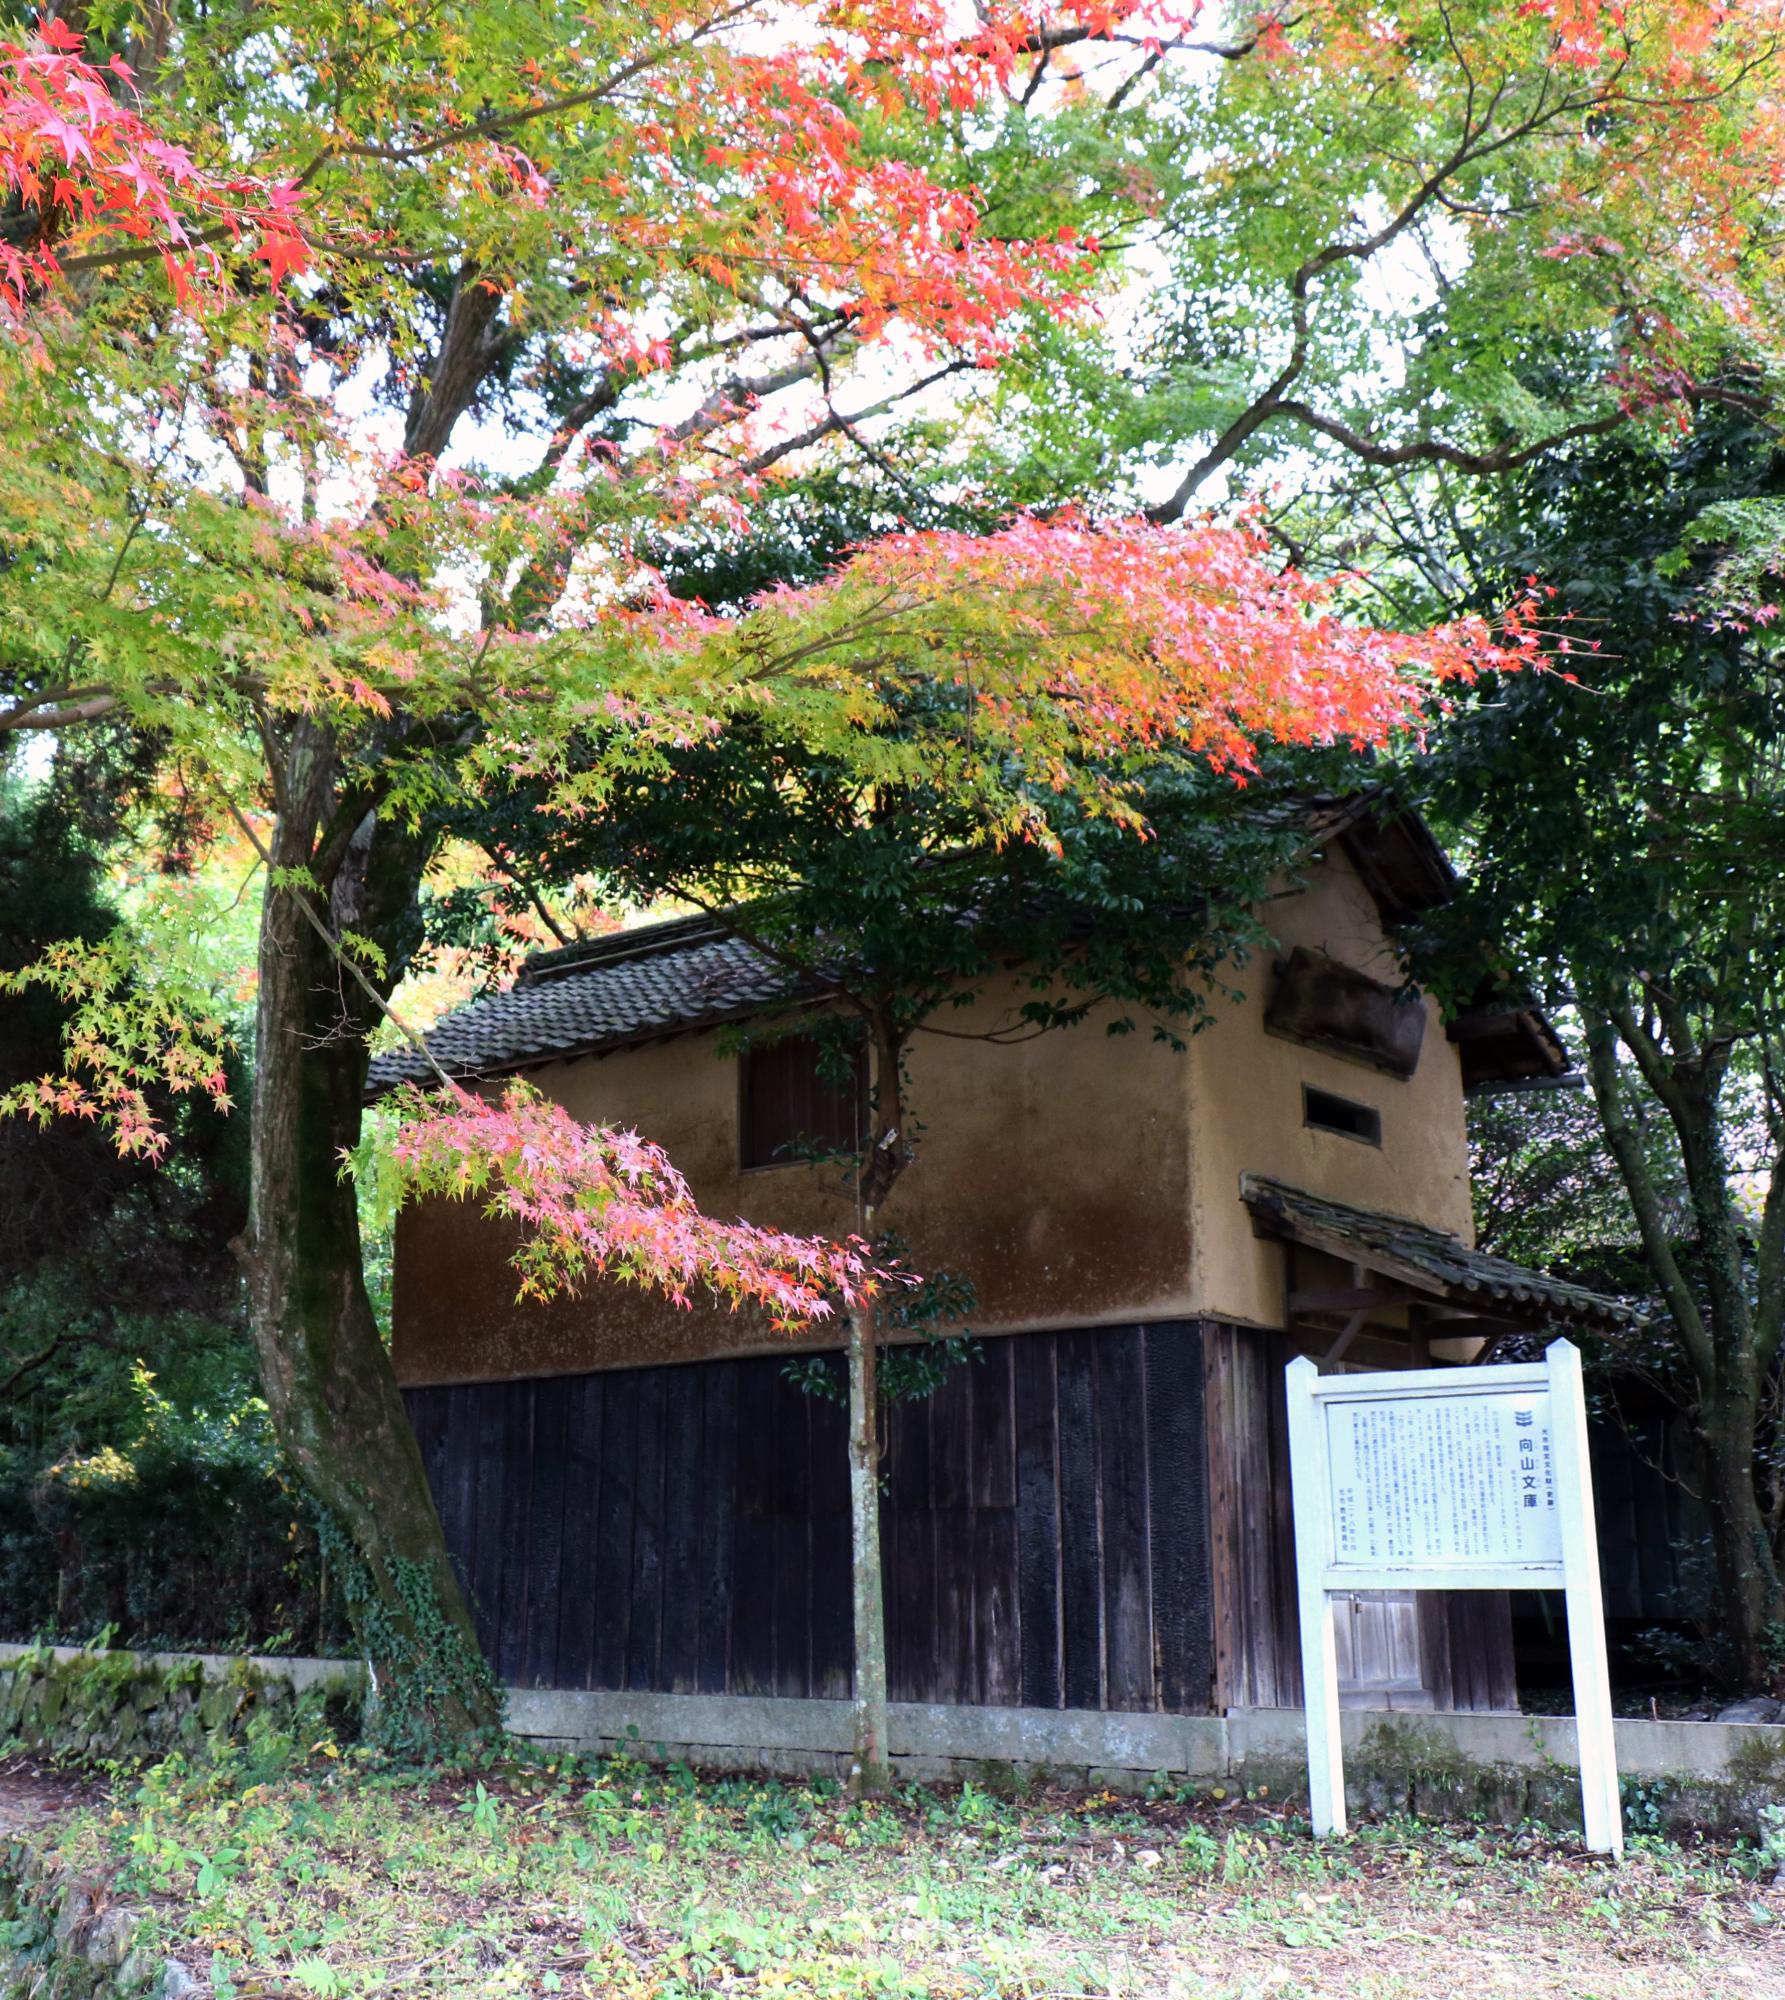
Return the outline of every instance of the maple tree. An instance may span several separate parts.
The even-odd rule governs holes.
[[[1290,554],[1362,549],[1357,514],[1376,494],[1428,475],[1454,492],[1631,424],[1665,430],[1721,395],[1732,355],[1769,370],[1777,364],[1781,266],[1770,219],[1782,158],[1776,79],[1785,12],[1772,0],[1507,3],[1503,0],[1339,0],[1254,16],[1230,12],[1225,60],[1204,60],[1193,86],[1168,83],[1169,57],[1135,90],[1114,53],[1064,37],[1086,126],[1118,135],[1128,150],[1104,169],[1136,198],[1125,233],[1158,275],[1096,338],[1037,342],[1028,369],[986,389],[1016,445],[1005,458],[1027,497],[1093,493],[1175,520],[1238,485],[1256,483]]]
[[[1175,746],[1244,773],[1255,738],[1376,744],[1419,716],[1431,689],[1507,657],[1479,621],[1405,637],[1341,618],[1341,589],[1271,567],[1255,521],[1178,526],[1202,482],[1280,424],[1323,415],[1293,385],[1352,380],[1360,320],[1342,279],[1441,211],[1469,240],[1467,297],[1548,242],[1537,292],[1555,320],[1569,307],[1608,349],[1595,411],[1466,449],[1483,465],[1689,397],[1705,328],[1752,332],[1771,267],[1754,246],[1766,193],[1765,96],[1751,82],[1764,10],[1408,8],[1386,18],[1339,0],[1203,24],[1196,7],[958,10],[939,0],[850,4],[370,8],[328,0],[225,16],[184,7],[67,23],[0,70],[11,339],[0,356],[9,421],[0,449],[1,738],[107,720],[154,735],[196,808],[265,848],[247,1272],[265,1387],[290,1458],[358,1553],[362,1642],[423,1712],[455,1726],[493,1716],[492,1692],[451,1651],[470,1631],[361,1280],[356,1213],[336,1169],[358,1137],[368,1039],[404,966],[435,805],[517,768],[544,780],[556,812],[598,813],[616,781],[666,773],[677,746],[764,711],[882,783],[913,770],[960,793],[995,840],[1045,835],[1032,787],[1081,787],[1086,810],[1137,821],[1135,761]],[[639,533],[745,514],[765,483],[834,450],[903,490],[992,478],[1014,498],[1132,501],[1137,433],[1152,453],[1199,434],[1196,459],[1154,521],[1020,518],[992,535],[898,533],[831,576],[724,620],[655,594],[635,555]],[[816,1297],[806,1251],[694,1233],[670,1175],[608,1139],[571,1140],[537,1105],[447,1101],[417,1112],[411,1166],[424,1181],[466,1158],[580,1256],[633,1255],[599,1223],[643,1220],[637,1275],[737,1279],[776,1309]],[[1110,360],[1127,239],[1176,217],[1170,245],[1206,244],[1205,317],[1250,271],[1287,286],[1289,351],[1265,381],[1207,395],[1129,395]],[[146,1077],[214,1090],[200,1006],[167,965],[128,968],[86,952],[41,967],[86,1001],[83,1065],[21,1107],[92,1112],[144,1147]],[[878,728],[911,688],[933,681],[961,691],[915,733]],[[1352,220],[1385,198],[1358,161],[1416,180],[1382,226]],[[1316,149],[1253,143],[1309,117],[1338,121]],[[1288,204],[1237,167],[1239,153],[1299,182]],[[1616,256],[1558,233],[1591,223],[1629,236]],[[1340,425],[1334,440],[1364,460],[1403,447]],[[1463,137],[1414,170],[1437,130],[1460,114]],[[542,1139],[569,1178],[530,1175]],[[1363,104],[1385,122],[1365,133],[1336,114]]]

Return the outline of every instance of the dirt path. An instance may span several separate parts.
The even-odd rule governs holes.
[[[76,1777],[32,1758],[16,1757],[0,1760],[0,1839],[49,1827],[67,1815],[103,1796],[104,1787],[93,1780]]]

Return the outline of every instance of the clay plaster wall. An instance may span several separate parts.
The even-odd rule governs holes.
[[[1139,1032],[1112,1039],[1098,1020],[1015,1047],[920,1033],[910,1055],[910,1104],[920,1125],[918,1159],[894,1190],[883,1220],[907,1239],[921,1268],[965,1273],[978,1287],[977,1333],[1207,1316],[1280,1327],[1284,1323],[1282,1246],[1256,1240],[1237,1192],[1242,1171],[1264,1172],[1327,1195],[1392,1210],[1468,1234],[1469,1210],[1460,1069],[1434,1008],[1415,1075],[1406,1081],[1267,1032],[1268,955],[1234,971],[1239,998],[1181,1054]],[[752,1314],[726,1314],[701,1301],[682,1311],[654,1296],[604,1282],[545,1307],[516,1305],[503,1232],[466,1206],[433,1202],[404,1215],[397,1235],[394,1360],[405,1385],[545,1374],[799,1346]],[[800,1231],[848,1232],[855,1208],[838,1171],[801,1165],[738,1170],[738,1065],[713,1034],[696,1034],[538,1069],[532,1079],[581,1118],[634,1125],[665,1146],[708,1211]],[[1306,943],[1377,977],[1395,978],[1373,900],[1336,849],[1269,915],[1282,944]],[[1381,1148],[1302,1127],[1303,1082],[1379,1108]],[[1015,986],[941,1022],[955,1032],[993,1025],[1018,998]]]
[[[1427,1222],[1474,1242],[1461,1066],[1434,1001],[1426,1001],[1428,1020],[1417,1069],[1404,1080],[1357,1060],[1274,1035],[1265,1025],[1269,965],[1257,960],[1233,975],[1245,996],[1190,1052],[1192,1311],[1200,1316],[1281,1328],[1288,1322],[1284,1301],[1286,1261],[1281,1244],[1255,1236],[1238,1195],[1243,1172],[1265,1174],[1318,1194]],[[1389,983],[1402,977],[1372,897],[1341,850],[1333,847],[1316,867],[1304,891],[1275,905],[1268,918],[1283,948],[1304,945]],[[1304,1084],[1373,1107],[1381,1114],[1381,1146],[1304,1126],[1302,1094]]]
[[[1008,1017],[1018,989],[1010,989],[945,1017],[950,1034],[918,1034],[910,1054],[909,1104],[918,1124],[918,1158],[895,1187],[882,1220],[910,1243],[921,1269],[968,1274],[978,1291],[975,1333],[1182,1317],[1188,1302],[1188,1057],[1137,1033],[1112,1039],[1098,1020],[1015,1047],[958,1038]],[[394,1358],[405,1385],[560,1372],[833,1342],[788,1340],[754,1315],[723,1313],[702,1302],[685,1312],[638,1291],[603,1283],[546,1307],[517,1307],[500,1231],[466,1206],[431,1202],[404,1215],[397,1235]],[[795,1230],[843,1234],[857,1227],[853,1199],[838,1169],[796,1164],[739,1171],[737,1063],[715,1034],[697,1034],[539,1069],[531,1079],[580,1118],[635,1126],[665,1146],[706,1211]]]

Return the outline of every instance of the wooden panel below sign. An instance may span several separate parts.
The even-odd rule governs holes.
[[[1204,1342],[1209,1448],[1209,1543],[1212,1574],[1216,1706],[1301,1706],[1300,1644],[1288,1462],[1284,1369],[1297,1351],[1286,1333],[1208,1323]],[[1347,1705],[1430,1706],[1442,1710],[1503,1710],[1517,1707],[1509,1597],[1505,1591],[1418,1592],[1413,1610],[1371,1612],[1350,1632],[1339,1619],[1340,1645],[1352,1644],[1352,1674],[1340,1676]],[[1406,1660],[1410,1644],[1417,1649],[1417,1668],[1410,1677]]]

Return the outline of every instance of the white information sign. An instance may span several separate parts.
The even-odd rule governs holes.
[[[1580,1359],[1572,1344],[1558,1339],[1539,1365],[1321,1376],[1312,1360],[1299,1359],[1288,1368],[1290,1452],[1313,1820],[1317,1835],[1346,1829],[1332,1598],[1361,1589],[1563,1589],[1567,1604],[1587,1847],[1621,1854],[1622,1837]]]

